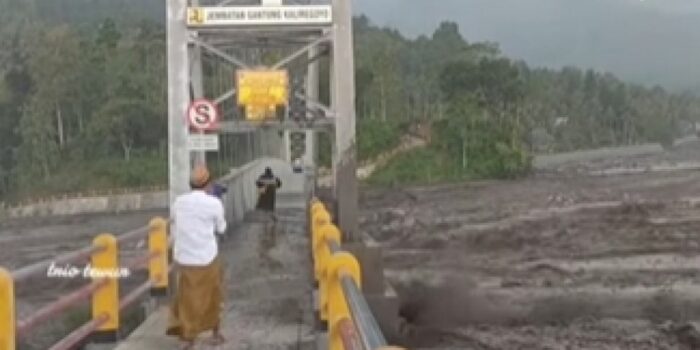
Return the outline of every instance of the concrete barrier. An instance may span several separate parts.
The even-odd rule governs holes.
[[[15,218],[77,215],[81,214],[114,213],[143,210],[167,209],[169,205],[168,191],[148,192],[59,199],[34,203],[15,207],[4,207],[0,204],[0,218]],[[254,209],[258,197],[255,181],[268,165],[284,184],[278,193],[282,195],[289,194],[298,194],[305,184],[305,175],[293,173],[290,164],[277,158],[262,158],[238,168],[232,169],[230,173],[220,178],[217,182],[230,188],[223,199],[227,212],[227,220],[241,221],[246,213]]]
[[[16,207],[0,208],[0,217],[5,218],[40,217],[53,216],[61,216],[85,214],[106,213],[116,213],[128,211],[164,209],[168,208],[168,192],[164,191],[158,191],[154,192],[141,193],[73,198],[68,198],[35,203]]]
[[[659,154],[665,150],[658,144],[645,144],[632,146],[603,148],[591,150],[587,150],[536,156],[533,162],[533,166],[538,169],[543,169],[551,167],[555,167],[570,163],[593,161],[610,158],[640,156],[644,155]]]
[[[563,153],[536,155],[532,165],[536,168],[541,169],[558,166],[570,163],[583,162],[620,157],[629,157],[659,154],[665,152],[664,148],[658,143],[643,144],[627,146],[611,147],[587,150],[583,150]],[[690,143],[698,142],[698,138],[695,134],[674,140],[674,147],[678,147]]]

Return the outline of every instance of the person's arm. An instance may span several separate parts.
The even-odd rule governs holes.
[[[227,224],[225,218],[225,213],[223,205],[221,201],[217,199],[216,213],[215,217],[216,223],[215,228],[217,233],[220,234],[224,234],[226,230],[227,226]]]
[[[262,180],[258,180],[256,181],[257,191],[259,195],[260,195],[266,192],[266,188],[267,189],[265,184]]]
[[[262,194],[266,192],[266,185],[263,180],[259,179],[256,181],[257,191],[258,189],[258,194]]]
[[[276,180],[277,188],[281,188],[282,184],[280,179],[278,178],[276,178]]]

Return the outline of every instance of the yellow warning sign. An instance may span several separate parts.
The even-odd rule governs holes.
[[[284,110],[288,104],[289,84],[288,72],[285,70],[272,70],[258,69],[256,70],[239,70],[236,75],[237,95],[237,102],[238,106],[245,110],[246,119],[251,120],[256,120],[273,118],[278,117],[277,113]]]

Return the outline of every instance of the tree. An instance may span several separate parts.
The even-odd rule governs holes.
[[[497,114],[509,111],[520,102],[524,94],[524,85],[520,79],[518,69],[507,59],[483,59],[477,64],[466,61],[455,62],[447,65],[443,71],[441,78],[441,88],[445,96],[449,100],[463,94],[470,94],[480,106],[488,109]]]
[[[47,117],[53,112],[50,105],[45,103],[37,95],[31,99],[22,116],[20,123],[20,134],[22,141],[19,150],[19,162],[18,166],[22,175],[16,178],[20,180],[19,185],[22,189],[27,189],[31,187],[34,180],[39,179],[48,180],[54,167],[58,162],[58,145],[56,141],[56,130],[51,123],[47,121]]]
[[[527,170],[529,161],[525,151],[534,134],[547,141],[549,150],[562,151],[645,142],[671,143],[674,137],[687,133],[689,121],[700,121],[700,100],[698,93],[682,95],[623,82],[613,75],[571,67],[557,70],[531,67],[504,57],[494,43],[468,41],[455,23],[444,22],[431,34],[408,39],[395,30],[374,26],[365,16],[354,19],[359,153],[363,161],[395,146],[409,126],[426,125],[433,132],[432,144],[400,172],[405,178],[434,177],[439,171],[454,179],[472,176],[511,176]],[[125,168],[124,174],[134,174],[146,164],[166,165],[165,146],[167,138],[167,86],[165,36],[162,24],[151,19],[163,19],[161,0],[145,0],[134,3],[124,0],[0,0],[0,8],[13,8],[13,12],[0,12],[0,137],[0,197],[18,189],[9,179],[22,178],[19,190],[56,191],[117,184],[140,185],[140,177],[129,175],[126,182],[110,170],[115,163]],[[228,73],[205,63],[205,74],[213,80],[204,90],[220,91]],[[321,81],[320,100],[329,103],[328,80]],[[426,172],[420,166],[424,160],[439,168]],[[89,177],[76,171],[96,165]],[[328,61],[321,59],[322,76],[328,73]],[[61,180],[78,179],[70,185]],[[91,183],[91,177],[105,177]]]
[[[446,118],[438,123],[435,128],[436,135],[434,139],[438,140],[438,145],[446,156],[455,166],[451,168],[461,169],[457,177],[473,176],[482,177],[495,177],[499,178],[515,176],[526,172],[530,166],[530,160],[521,143],[513,145],[512,140],[513,129],[518,126],[514,123],[504,128],[499,121],[486,111],[478,107],[477,102],[463,95],[450,101]]]
[[[35,109],[47,113],[45,122],[55,126],[57,141],[59,148],[63,149],[70,137],[68,128],[76,122],[75,115],[70,113],[75,108],[76,100],[80,93],[77,89],[81,75],[79,69],[81,59],[78,40],[75,33],[68,26],[58,26],[38,35],[33,44],[33,49],[30,55],[30,69],[34,83],[36,87],[34,103],[44,105]]]
[[[156,118],[155,114],[151,107],[142,101],[138,100],[120,99],[115,99],[108,101],[104,106],[97,114],[91,126],[91,134],[98,140],[100,140],[108,153],[114,146],[122,152],[123,159],[128,162],[131,158],[132,152],[135,146],[148,142],[147,137],[149,133],[149,121]]]
[[[103,21],[100,25],[97,33],[97,37],[96,41],[97,47],[105,49],[112,50],[116,48],[122,36],[118,30],[116,24],[113,19],[109,18]]]

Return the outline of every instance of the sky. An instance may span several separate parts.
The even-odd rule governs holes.
[[[570,65],[612,72],[624,79],[649,85],[658,84],[674,90],[700,87],[700,0],[354,0],[355,14],[366,14],[375,24],[396,28],[409,37],[431,33],[442,20],[458,22],[465,38],[469,41],[490,41],[498,43],[504,53],[512,58],[521,59],[534,66],[560,67]]]

